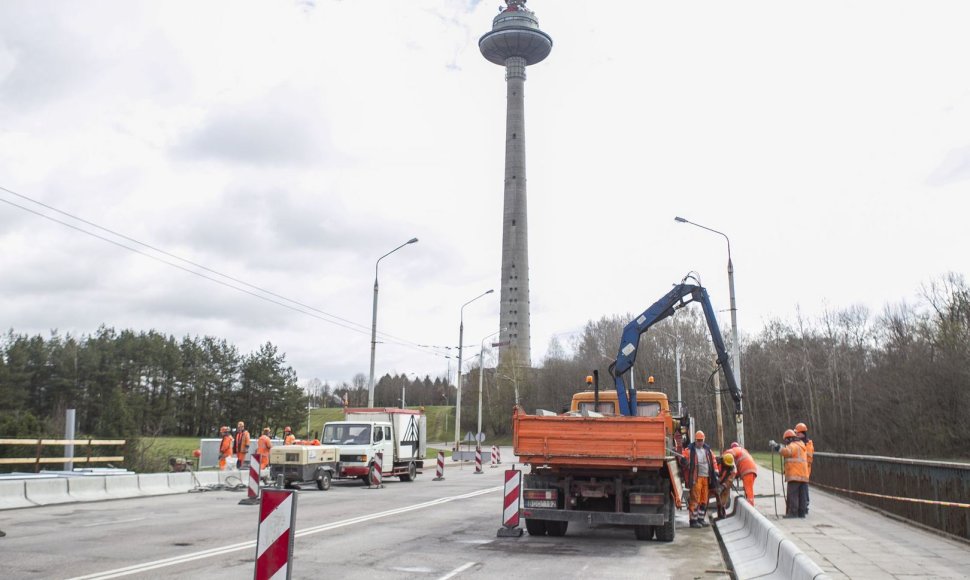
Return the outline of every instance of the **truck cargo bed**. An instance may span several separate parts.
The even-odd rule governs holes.
[[[665,461],[666,443],[665,419],[660,417],[609,417],[547,416],[529,415],[516,408],[513,414],[514,452],[521,462],[537,466],[547,466],[551,468],[624,469],[638,468],[655,469],[662,467]]]

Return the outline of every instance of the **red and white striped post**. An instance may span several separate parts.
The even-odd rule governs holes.
[[[247,490],[247,498],[239,501],[238,505],[255,505],[260,503],[260,489],[259,485],[260,475],[260,454],[253,454],[250,461],[248,485]]]
[[[496,446],[495,448],[496,450],[497,459],[497,463],[500,464],[502,463],[501,456],[500,447]]]
[[[439,450],[437,454],[437,458],[436,477],[431,480],[433,481],[439,481],[444,480],[444,451]]]
[[[260,505],[254,580],[275,580],[290,579],[292,575],[292,568],[290,564],[292,560],[295,532],[297,494],[293,490],[267,489],[263,491],[262,501]]]
[[[475,470],[474,474],[483,474],[482,465],[481,449],[480,445],[476,445],[475,462]]]
[[[493,445],[491,447],[490,468],[497,468],[497,446]]]
[[[370,487],[372,489],[383,488],[382,481],[383,453],[379,451],[376,454],[373,466],[373,476]]]
[[[497,533],[497,537],[521,537],[523,532],[519,525],[520,521],[519,508],[520,502],[521,478],[521,470],[510,469],[505,471],[504,498],[503,507],[502,526]]]

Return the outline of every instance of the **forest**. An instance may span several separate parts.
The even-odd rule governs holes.
[[[827,310],[812,319],[797,311],[791,320],[771,320],[756,332],[741,333],[741,368],[746,446],[760,451],[798,421],[807,423],[818,450],[913,457],[948,458],[969,456],[964,443],[970,434],[970,289],[961,275],[947,274],[919,288],[918,300],[887,305],[877,314],[859,305]],[[213,436],[220,426],[243,420],[250,426],[269,426],[279,432],[284,424],[304,425],[308,407],[363,406],[367,401],[367,377],[360,372],[349,382],[334,385],[312,378],[301,384],[283,354],[270,342],[245,355],[225,340],[209,336],[176,338],[156,331],[117,330],[103,327],[92,334],[77,337],[51,332],[48,336],[16,334],[12,329],[0,341],[0,437],[62,436],[64,409],[75,407],[79,434],[128,438],[158,435]],[[484,354],[483,425],[490,437],[510,435],[510,415],[516,400],[530,413],[539,408],[562,411],[575,391],[586,389],[584,378],[598,368],[603,388],[613,388],[607,366],[615,358],[622,329],[635,315],[625,313],[587,322],[581,333],[566,344],[553,341],[544,360],[533,369],[507,362],[495,369],[495,352]],[[715,445],[715,389],[720,385],[725,445],[736,438],[734,405],[714,364],[714,350],[699,306],[687,307],[643,334],[634,371],[636,386],[643,389],[654,376],[652,388],[677,401],[677,362],[679,357],[682,400]],[[418,405],[455,405],[455,386],[445,376],[386,375],[378,379],[375,391],[376,406]],[[462,387],[462,432],[476,429],[480,361],[466,367]],[[727,341],[731,329],[722,328]]]

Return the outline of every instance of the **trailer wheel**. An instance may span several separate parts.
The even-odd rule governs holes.
[[[675,535],[675,518],[673,502],[670,498],[668,498],[666,512],[667,512],[668,520],[661,526],[656,526],[656,540],[663,542],[673,542]]]
[[[328,491],[331,487],[331,475],[329,471],[324,471],[318,478],[316,482],[318,489],[322,491]]]
[[[405,482],[409,482],[413,481],[416,477],[416,464],[413,462],[409,462],[407,473],[399,476],[400,481]]]
[[[547,530],[547,523],[545,520],[533,519],[525,519],[525,525],[527,530],[531,536],[542,536],[546,534]]]
[[[642,541],[648,541],[652,539],[654,535],[655,531],[655,526],[647,525],[635,525],[634,528],[635,535],[637,540]]]
[[[560,537],[565,535],[568,527],[568,521],[547,521],[546,524],[547,532],[549,536]]]

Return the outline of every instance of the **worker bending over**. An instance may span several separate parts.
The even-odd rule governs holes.
[[[744,489],[746,499],[751,506],[754,506],[754,483],[757,476],[757,465],[750,453],[736,442],[733,442],[728,450],[734,457],[734,462],[737,474],[736,476],[741,479]]]

